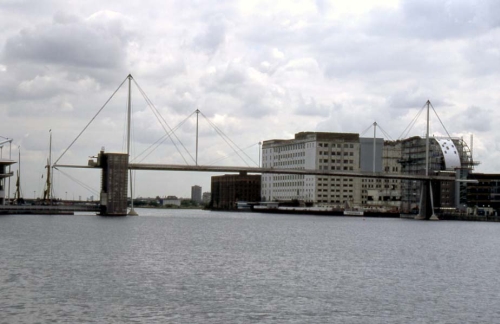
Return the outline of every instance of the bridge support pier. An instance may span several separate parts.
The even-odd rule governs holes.
[[[105,216],[127,216],[127,195],[128,173],[128,154],[118,153],[105,153],[101,151],[98,156],[96,165],[102,169],[101,189],[100,200],[100,215]]]
[[[439,220],[437,216],[435,215],[434,210],[434,205],[435,197],[433,191],[433,181],[427,180],[422,182],[421,189],[420,201],[419,210],[419,214],[414,218],[420,220]]]

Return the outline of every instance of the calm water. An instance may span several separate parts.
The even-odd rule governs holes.
[[[343,323],[500,323],[500,224],[444,221],[430,222],[408,220],[225,213],[198,211],[139,210],[140,217],[106,218],[94,216],[0,216],[0,323]]]

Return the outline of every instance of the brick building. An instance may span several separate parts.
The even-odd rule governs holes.
[[[261,175],[248,175],[243,172],[237,175],[233,175],[213,176],[211,179],[211,208],[216,209],[229,210],[236,209],[236,203],[240,201],[255,202],[260,202],[261,179]]]

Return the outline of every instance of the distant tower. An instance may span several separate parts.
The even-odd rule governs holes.
[[[199,185],[195,185],[191,187],[191,200],[196,201],[194,202],[201,203],[202,201],[202,187],[198,186]]]

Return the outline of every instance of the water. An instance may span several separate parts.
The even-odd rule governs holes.
[[[500,323],[499,293],[500,287],[500,262],[498,248],[500,244],[500,224],[444,221],[432,222],[392,219],[382,219],[225,213],[183,210],[152,210],[138,209],[140,217],[106,218],[90,216],[0,216],[0,323],[357,323]]]

